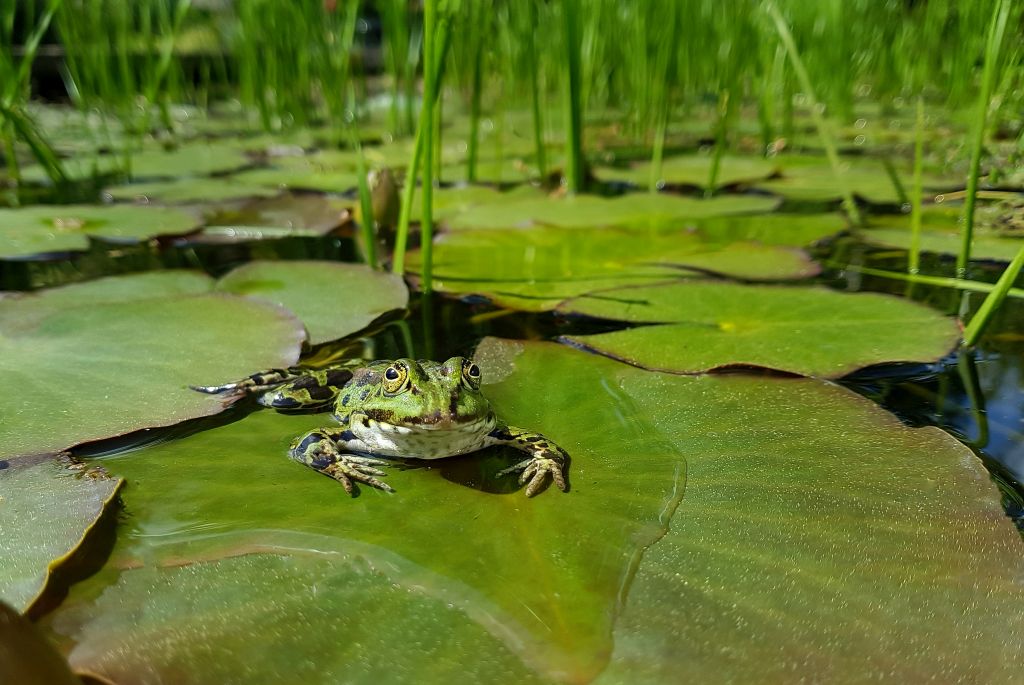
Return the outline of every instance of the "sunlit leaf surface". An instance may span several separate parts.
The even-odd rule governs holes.
[[[433,258],[434,288],[456,294],[480,294],[492,301],[514,309],[540,311],[553,308],[563,299],[607,288],[651,283],[709,272],[756,280],[777,280],[807,277],[817,273],[817,266],[801,251],[749,242],[721,243],[706,239],[697,231],[647,233],[620,229],[549,229],[495,229],[454,231],[436,238]],[[420,271],[420,252],[409,254],[409,270]]]
[[[960,252],[962,243],[962,207],[959,202],[924,207],[922,214],[922,224],[919,245],[920,251],[954,256]],[[998,218],[998,207],[990,204],[979,206],[976,211],[975,231],[972,237],[971,255],[973,259],[978,259],[1007,262],[1012,260],[1024,243],[1020,236],[1004,236],[993,228]],[[874,221],[871,227],[859,232],[859,236],[871,243],[910,250],[912,240],[909,215],[879,217]]]
[[[844,185],[858,196],[870,202],[884,204],[893,204],[906,201],[907,196],[903,195],[880,159],[861,157],[844,157],[840,163],[841,182],[825,158],[781,156],[778,162],[781,169],[779,177],[757,182],[757,188],[779,194],[789,199],[819,202],[841,200]],[[939,190],[956,188],[963,185],[963,178],[937,176],[928,174],[922,179],[925,190]],[[894,161],[895,167],[894,172],[905,194],[910,192],[912,176],[905,164]]]
[[[364,265],[346,264],[317,261],[285,261],[281,262],[250,262],[232,271],[219,281],[218,289],[283,306],[298,315],[306,326],[311,344],[317,344],[355,333],[386,313],[406,307],[409,294],[402,278],[390,273],[375,271]]]
[[[105,508],[111,505],[121,484],[121,480],[108,477],[101,469],[72,470],[57,460],[51,459],[36,463],[19,465],[0,462],[5,467],[0,469],[0,534],[0,599],[24,612],[44,588],[51,571],[79,546]]]
[[[545,197],[495,205],[479,205],[451,218],[448,225],[453,229],[498,229],[541,225],[565,228],[591,228],[597,226],[622,226],[653,229],[682,228],[688,220],[736,214],[747,214],[770,211],[778,204],[778,200],[770,197],[750,195],[724,196],[707,199],[700,199],[662,194],[635,193],[611,198],[590,195],[583,195],[572,197]]]
[[[186,234],[196,229],[200,222],[195,215],[178,209],[140,205],[85,206],[81,205],[38,205],[15,209],[0,209],[0,258],[30,256],[39,253],[78,251],[88,248],[90,236],[112,241],[137,241],[163,235]]]
[[[105,189],[104,193],[114,200],[125,201],[145,201],[152,200],[168,203],[222,202],[253,197],[270,197],[278,194],[276,189],[262,185],[237,182],[230,177],[218,177],[214,178],[184,178],[167,181],[157,181],[113,186]]]
[[[766,367],[805,375],[835,377],[874,363],[936,360],[951,349],[960,335],[954,321],[925,306],[883,294],[845,294],[820,288],[755,286],[715,282],[691,282],[605,291],[561,304],[559,311],[642,325],[608,333],[567,336],[568,341],[645,368],[682,373],[694,373],[734,365]]]
[[[80,584],[45,625],[69,642],[70,662],[124,683],[172,680],[182,683],[298,680],[364,682],[413,677],[419,682],[446,682],[466,675],[476,682],[652,682],[786,679],[796,671],[808,679],[852,683],[871,671],[902,679],[968,680],[982,672],[987,682],[1013,682],[1020,667],[1022,545],[979,461],[954,439],[935,429],[909,429],[869,402],[822,380],[729,376],[683,377],[649,372],[557,345],[488,340],[476,352],[495,411],[513,423],[542,431],[571,452],[570,493],[549,490],[530,500],[493,475],[511,458],[497,453],[446,460],[430,468],[390,469],[391,495],[367,489],[351,500],[337,484],[284,457],[289,439],[329,418],[259,413],[220,428],[102,460],[131,483],[123,495],[132,516],[105,571]]]
[[[62,449],[78,443],[215,413],[222,409],[220,399],[190,391],[188,384],[215,384],[234,380],[259,369],[295,363],[303,335],[301,323],[288,312],[276,306],[224,294],[200,294],[210,280],[188,272],[159,272],[138,276],[114,277],[91,283],[0,299],[0,370],[8,390],[0,398],[0,459]]]
[[[653,178],[660,185],[666,184],[695,186],[703,188],[709,186],[711,170],[714,160],[711,154],[672,156],[664,159],[660,174]],[[742,157],[724,154],[719,161],[719,167],[715,184],[716,188],[741,182],[758,180],[770,176],[776,169],[777,165],[774,161],[760,157]],[[652,163],[644,162],[625,168],[605,168],[594,171],[603,180],[614,180],[625,181],[641,187],[647,187],[652,179]]]

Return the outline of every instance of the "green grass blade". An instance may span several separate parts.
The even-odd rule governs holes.
[[[975,126],[971,143],[971,158],[966,198],[964,203],[962,240],[956,266],[958,277],[966,277],[971,250],[973,231],[976,196],[980,171],[980,166],[989,108],[1000,49],[1010,10],[1010,0],[999,0],[993,12],[987,35],[981,89],[978,96]]]
[[[992,317],[998,310],[1011,288],[1024,264],[1024,247],[1022,247],[1012,261],[1007,267],[964,331],[964,345],[968,347],[974,346],[979,340]]]

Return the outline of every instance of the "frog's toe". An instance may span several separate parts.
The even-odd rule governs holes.
[[[543,457],[535,457],[509,467],[498,473],[498,477],[521,471],[518,481],[521,485],[526,484],[525,495],[531,498],[543,490],[549,475],[556,486],[563,492],[567,491],[567,486],[562,469],[561,463],[556,460]]]
[[[323,468],[321,472],[333,478],[342,484],[348,494],[354,495],[354,481],[388,492],[395,492],[392,487],[377,477],[386,476],[385,472],[370,465],[363,460],[375,462],[381,461],[358,457],[350,457],[335,462]]]

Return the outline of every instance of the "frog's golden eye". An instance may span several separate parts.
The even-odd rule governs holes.
[[[404,387],[408,379],[408,371],[403,365],[395,364],[387,368],[383,375],[382,387],[387,394],[398,394]]]
[[[481,372],[479,368],[475,363],[472,363],[467,366],[464,366],[463,371],[464,377],[471,386],[476,387],[479,383],[481,379]]]

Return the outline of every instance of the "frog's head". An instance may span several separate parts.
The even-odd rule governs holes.
[[[494,416],[489,403],[480,391],[481,371],[472,360],[461,357],[453,357],[442,363],[407,359],[396,360],[380,370],[375,391],[370,393],[358,408],[375,422],[412,429],[427,430],[471,430],[480,429],[494,422]]]

